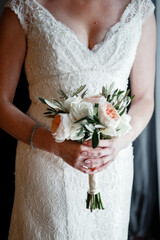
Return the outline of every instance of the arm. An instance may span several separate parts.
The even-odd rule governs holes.
[[[134,95],[135,93],[135,98],[133,99],[128,113],[131,117],[131,122],[132,130],[127,134],[123,137],[124,141],[121,141],[122,146],[126,147],[137,138],[137,137],[144,129],[148,123],[152,115],[154,108],[154,87],[155,71],[156,37],[156,29],[155,18],[153,14],[143,26],[142,35],[137,51],[136,58],[132,69],[130,77],[131,89],[131,94]]]
[[[30,135],[33,127],[36,123],[12,104],[15,92],[19,79],[21,70],[24,60],[26,52],[26,41],[24,32],[21,26],[17,17],[11,10],[7,8],[5,10],[0,23],[0,74],[0,113],[1,111],[0,120],[0,127],[17,139],[29,144]],[[43,129],[44,132],[47,136],[47,130]],[[50,151],[49,146],[46,150]]]

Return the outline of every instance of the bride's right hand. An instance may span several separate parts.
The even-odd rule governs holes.
[[[54,143],[54,154],[60,157],[68,164],[74,168],[75,168],[86,174],[94,174],[102,165],[107,167],[108,163],[112,160],[111,157],[110,152],[111,154],[111,150],[109,147],[104,149],[100,147],[94,149],[90,146],[86,146],[75,141],[67,141],[67,140],[61,143]],[[91,161],[92,158],[93,165],[91,166],[90,167]]]

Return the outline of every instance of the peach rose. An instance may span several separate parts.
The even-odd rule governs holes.
[[[113,107],[111,103],[106,102],[101,104],[100,103],[98,110],[98,116],[101,123],[102,124],[106,127],[110,127],[115,128],[117,127],[120,121],[120,117],[118,113],[114,107]]]

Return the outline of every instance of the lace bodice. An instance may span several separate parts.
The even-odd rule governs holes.
[[[11,0],[5,5],[10,7],[17,15],[25,32],[28,46],[25,62],[26,75],[30,86],[30,97],[33,102],[38,102],[38,97],[41,96],[46,98],[50,98],[57,95],[57,89],[62,88],[67,94],[79,85],[86,84],[89,90],[87,94],[91,95],[96,94],[101,90],[102,85],[109,84],[114,81],[115,83],[115,87],[119,87],[123,89],[127,88],[128,79],[136,54],[137,46],[139,42],[143,24],[147,18],[153,11],[154,6],[150,0],[131,0],[131,2],[126,8],[121,17],[120,21],[110,28],[103,41],[95,45],[92,51],[82,44],[73,31],[63,23],[55,19],[55,17],[36,0]]]
[[[105,210],[92,213],[88,212],[85,208],[85,203],[86,193],[88,189],[88,176],[73,168],[66,163],[60,158],[52,154],[36,149],[32,150],[28,145],[18,141],[16,160],[16,187],[14,203],[11,222],[9,240],[115,240],[126,240],[127,238],[133,170],[133,154],[131,146],[121,151],[113,163],[106,170],[99,173],[99,181],[103,199]],[[103,41],[95,45],[92,51],[83,45],[73,31],[63,23],[59,21],[46,9],[35,0],[9,0],[6,6],[11,8],[16,14],[25,32],[27,44],[27,48],[25,60],[25,69],[27,78],[29,85],[29,92],[32,103],[27,114],[36,120],[45,124],[51,127],[51,120],[43,116],[46,106],[37,99],[41,97],[51,100],[54,96],[57,98],[57,90],[62,89],[67,95],[72,91],[81,85],[85,84],[88,89],[87,95],[95,95],[100,93],[103,85],[109,85],[114,81],[114,87],[126,90],[128,84],[128,80],[136,55],[137,48],[140,40],[143,24],[146,20],[154,11],[154,6],[150,0],[132,0],[125,10],[121,17],[120,21],[110,28]]]

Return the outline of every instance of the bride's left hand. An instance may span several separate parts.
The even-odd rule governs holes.
[[[118,154],[123,148],[122,145],[123,145],[121,139],[119,138],[111,138],[113,139],[105,140],[99,140],[99,143],[98,148],[104,149],[103,150],[103,155],[99,156],[96,157],[98,158],[89,158],[89,155],[88,157],[85,161],[85,166],[89,168],[89,169],[93,169],[93,174],[97,172],[103,171],[105,169],[114,161]],[[83,142],[84,145],[88,146],[92,146],[92,141],[91,140]],[[107,154],[104,153],[107,152]]]

